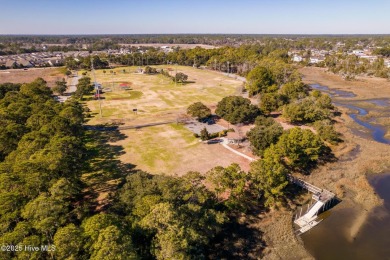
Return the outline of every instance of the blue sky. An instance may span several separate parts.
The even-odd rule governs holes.
[[[0,34],[118,34],[127,33],[131,34],[162,33],[205,33],[280,34],[386,34],[390,33],[390,0],[384,0],[326,0],[208,0],[106,0],[70,0],[66,1],[58,0],[0,0]]]

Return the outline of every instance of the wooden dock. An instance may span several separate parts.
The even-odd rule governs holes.
[[[294,223],[299,226],[299,230],[297,231],[298,235],[302,234],[306,232],[321,222],[321,220],[318,220],[318,214],[322,212],[327,210],[332,204],[334,197],[335,199],[335,194],[329,191],[315,186],[307,182],[295,177],[289,174],[288,177],[289,181],[307,190],[313,194],[312,199],[316,202],[311,205],[309,204],[306,210],[302,216],[302,212],[303,208],[301,208],[300,214],[295,217]]]

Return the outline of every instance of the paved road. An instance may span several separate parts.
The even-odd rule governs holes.
[[[76,87],[78,83],[78,79],[79,81],[80,76],[75,76],[77,77],[72,77],[71,82],[71,83],[68,87],[67,93],[73,93],[75,92],[77,88]]]
[[[83,127],[87,130],[104,131],[106,131],[127,130],[128,129],[138,129],[142,128],[155,126],[162,125],[171,124],[176,122],[175,120],[171,120],[171,121],[158,122],[154,123],[145,124],[129,126],[92,126],[87,125]]]
[[[68,86],[68,88],[66,92],[65,92],[63,96],[58,96],[57,98],[59,102],[64,102],[68,99],[69,99],[73,92],[74,93],[77,89],[76,85],[77,86],[80,76],[76,76],[71,78],[71,82]]]

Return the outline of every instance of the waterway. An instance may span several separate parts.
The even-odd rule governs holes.
[[[371,134],[371,138],[376,141],[381,143],[390,144],[390,139],[385,137],[386,133],[385,127],[374,123],[369,120],[364,120],[364,118],[368,113],[367,109],[358,105],[363,101],[349,99],[357,96],[352,92],[330,89],[328,87],[317,84],[313,84],[311,87],[325,93],[329,94],[332,98],[333,101],[336,106],[346,107],[352,111],[349,115],[355,122],[366,129]],[[374,105],[378,109],[383,110],[387,108],[389,114],[390,99],[373,99],[371,100],[364,100],[364,102]],[[353,132],[366,138],[366,132],[360,132],[353,128]]]
[[[356,260],[375,260],[390,259],[390,174],[383,174],[370,177],[369,181],[375,189],[377,193],[384,201],[384,205],[376,208],[370,212],[366,221],[355,238],[349,240],[350,234],[348,234],[351,223],[351,217],[356,216],[358,209],[350,208],[345,208],[328,211],[322,216],[324,219],[321,223],[302,236],[306,248],[317,260],[347,260],[351,259]]]
[[[368,216],[359,232],[351,240],[351,218],[359,215],[361,209],[355,208],[335,208],[319,216],[324,219],[319,225],[302,235],[305,247],[317,260],[347,260],[351,259],[356,260],[368,260],[384,259],[390,260],[390,172],[369,177],[370,184],[374,187],[375,191],[384,201],[383,205],[375,208],[372,212],[368,212]],[[330,95],[336,106],[343,106],[348,108],[352,111],[349,115],[355,122],[364,128],[368,132],[361,135],[366,138],[374,140],[381,143],[390,144],[390,140],[385,137],[385,128],[379,124],[372,123],[373,120],[367,120],[365,117],[369,112],[367,108],[359,106],[362,100],[353,100],[352,98],[356,97],[354,93],[350,92],[335,90],[317,84],[312,87]],[[378,99],[376,100],[365,100],[363,101],[369,103],[375,107],[373,108],[386,109],[390,104],[388,99]]]

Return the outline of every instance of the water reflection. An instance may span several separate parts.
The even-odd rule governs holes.
[[[315,228],[302,235],[305,246],[314,257],[319,260],[338,259],[370,260],[383,259],[390,259],[390,174],[371,177],[369,180],[372,185],[380,197],[384,199],[384,206],[377,207],[376,209],[369,213],[368,217],[360,231],[355,238],[352,238],[349,231],[354,219],[361,213],[357,209],[351,208],[336,208],[332,210],[330,215]]]
[[[368,260],[386,259],[390,260],[390,173],[370,177],[369,181],[377,193],[384,201],[384,205],[376,208],[370,212],[362,212],[362,209],[337,207],[331,210],[325,218],[319,225],[302,235],[305,246],[308,250],[316,259],[323,260],[336,260],[341,259]],[[349,116],[357,123],[370,131],[372,139],[383,143],[390,144],[390,140],[384,138],[385,132],[383,126],[373,124],[365,121],[361,118],[369,113],[368,111],[357,104],[362,101],[348,100],[343,100],[336,97],[337,93],[324,86],[318,85],[311,86],[336,98],[334,105],[347,107],[353,111]],[[356,219],[367,213],[367,218],[357,234],[351,234],[352,226]],[[375,105],[383,107],[388,106],[389,102],[387,99],[364,100]],[[348,95],[352,97],[353,95],[342,93],[343,96]]]
[[[316,84],[309,85],[314,89],[327,93],[332,97],[348,98],[352,98],[357,96],[352,92],[340,90],[334,89],[330,89],[326,86],[324,86],[317,84]]]
[[[355,122],[369,130],[371,134],[373,139],[378,142],[386,144],[390,144],[390,139],[385,138],[386,130],[384,126],[379,125],[368,122],[361,119],[361,116],[364,116],[368,114],[367,110],[361,107],[359,107],[357,103],[361,101],[348,100],[338,99],[339,98],[348,98],[357,97],[354,93],[346,91],[329,89],[328,87],[317,84],[312,84],[314,85],[309,85],[314,89],[316,89],[328,94],[333,98],[337,100],[333,103],[337,106],[341,106],[346,107],[354,111],[358,112],[348,114]],[[365,101],[382,107],[387,105],[388,100],[384,99],[375,99],[371,100],[367,100]]]
[[[358,111],[358,113],[352,113],[348,115],[355,121],[355,122],[369,130],[370,130],[373,139],[378,142],[386,144],[390,144],[390,140],[386,138],[385,139],[386,132],[385,128],[383,126],[377,125],[361,120],[359,116],[363,116],[368,114],[367,110],[363,109],[363,108],[348,104],[343,104],[339,102],[335,102],[336,107],[337,106],[341,106],[346,107],[352,110]]]

